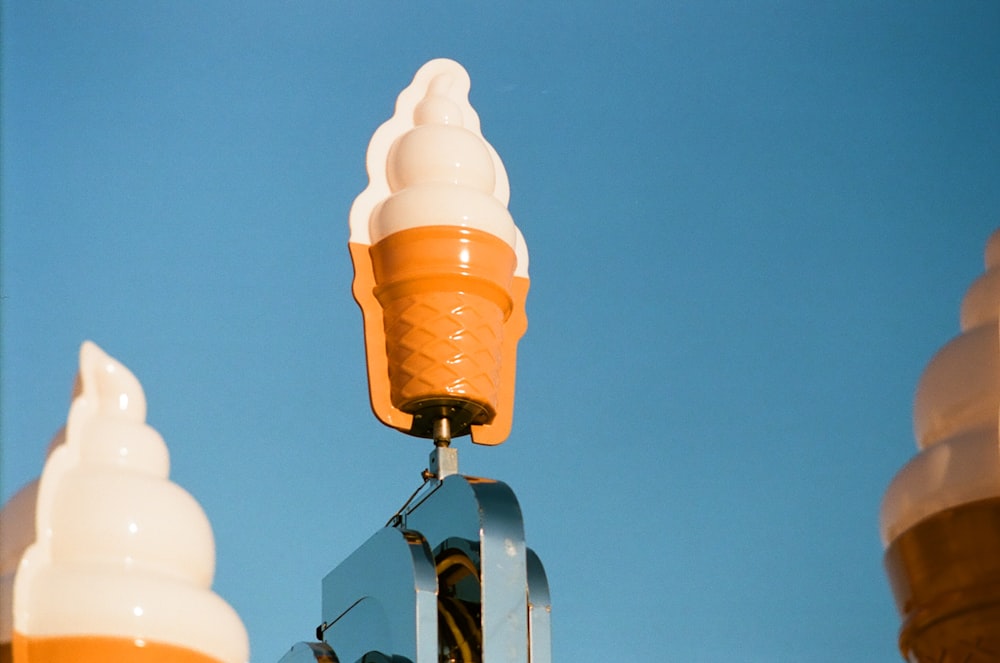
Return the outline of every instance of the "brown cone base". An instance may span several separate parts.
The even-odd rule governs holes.
[[[885,564],[903,622],[900,634],[900,651],[906,659],[918,663],[983,663],[1000,661],[1000,499],[989,499],[966,504],[937,513],[925,519],[899,536],[886,551]]]

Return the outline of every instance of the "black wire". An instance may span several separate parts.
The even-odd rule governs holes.
[[[429,482],[431,478],[425,478],[422,484],[419,485],[404,503],[386,523],[385,526],[394,526],[398,524],[402,521],[402,514],[407,507],[408,507],[418,494]]]

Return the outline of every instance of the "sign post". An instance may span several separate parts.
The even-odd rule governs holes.
[[[477,444],[498,445],[508,437],[512,423],[517,343],[527,327],[528,253],[524,239],[507,210],[509,187],[502,161],[480,132],[478,115],[468,101],[469,76],[458,63],[443,58],[426,63],[398,97],[394,115],[373,134],[367,153],[369,184],[351,206],[349,247],[355,271],[353,292],[363,314],[370,402],[375,416],[386,425],[414,437],[434,440],[423,484],[388,523],[322,580],[322,620],[315,643],[298,643],[281,663],[317,661],[420,663],[548,663],[551,659],[548,583],[539,557],[526,545],[520,507],[512,490],[503,481],[460,475],[453,439],[467,435]]]

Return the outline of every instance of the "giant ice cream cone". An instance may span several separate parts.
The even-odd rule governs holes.
[[[480,133],[478,117],[467,100],[469,77],[457,62],[436,60],[424,65],[397,101],[396,114],[373,135],[368,154],[369,186],[356,200],[351,212],[351,250],[356,272],[354,291],[364,313],[372,408],[384,423],[429,438],[434,419],[447,416],[456,436],[471,428],[474,441],[489,444],[502,442],[510,428],[516,344],[527,324],[523,308],[528,286],[526,246],[507,209],[508,185],[502,162]]]
[[[13,652],[15,663],[72,662],[203,663],[244,663],[248,658],[247,634],[236,612],[210,589],[215,563],[214,541],[208,519],[193,497],[168,479],[169,455],[162,439],[145,421],[146,404],[141,385],[127,369],[88,341],[80,353],[80,392],[71,405],[64,444],[52,451],[37,487],[36,539],[23,555],[14,581]]]
[[[929,363],[919,382],[914,405],[914,430],[920,451],[894,478],[884,498],[881,513],[881,535],[886,548],[885,564],[902,622],[898,644],[904,658],[915,663],[975,663],[1000,660],[1000,437],[997,420],[1000,413],[1000,320],[1000,230],[992,235],[986,247],[986,272],[970,287],[961,305],[961,333],[945,345]]]

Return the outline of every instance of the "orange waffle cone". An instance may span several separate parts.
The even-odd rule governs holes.
[[[484,231],[453,226],[428,226],[393,233],[370,248],[376,284],[375,294],[382,308],[392,406],[415,415],[427,407],[456,407],[471,410],[472,423],[487,424],[493,419],[497,406],[504,323],[513,308],[510,291],[516,259],[513,250],[503,241]]]
[[[460,292],[428,292],[395,299],[384,305],[385,331],[389,362],[390,400],[401,410],[412,413],[419,411],[424,403],[453,398],[469,401],[484,407],[487,420],[492,419],[496,409],[503,319],[502,310],[484,297]]]

